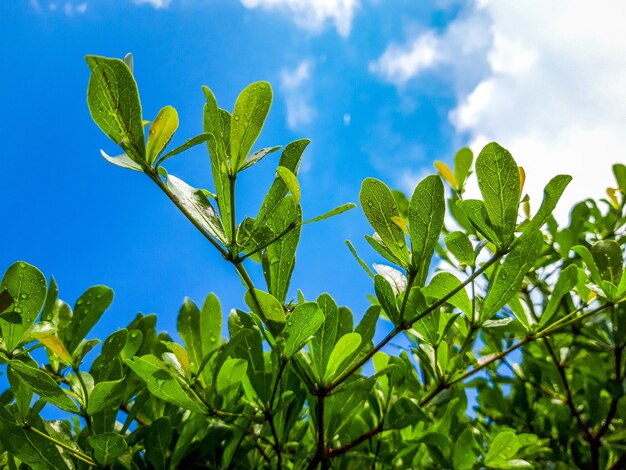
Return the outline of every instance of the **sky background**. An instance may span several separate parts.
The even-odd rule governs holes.
[[[543,186],[557,172],[574,175],[558,214],[563,221],[571,204],[587,196],[600,196],[612,181],[610,164],[623,161],[626,147],[626,9],[622,1],[559,1],[265,0],[0,0],[1,109],[2,149],[0,271],[18,259],[27,261],[58,281],[61,297],[71,304],[90,285],[105,284],[115,289],[115,301],[91,336],[105,336],[129,323],[138,311],[159,314],[159,328],[174,333],[177,313],[185,295],[200,303],[210,291],[217,294],[225,311],[243,306],[244,289],[233,270],[145,176],[110,165],[99,156],[100,148],[113,155],[120,152],[91,121],[85,100],[89,71],[83,58],[87,53],[119,58],[132,51],[145,119],[152,120],[163,105],[176,107],[181,121],[172,146],[202,132],[203,84],[212,88],[221,106],[231,110],[239,90],[255,80],[268,80],[274,88],[274,103],[257,148],[280,145],[305,136],[311,139],[300,176],[304,217],[311,218],[345,202],[357,202],[361,180],[370,175],[410,194],[420,178],[433,171],[433,160],[451,161],[456,150],[466,144],[477,150],[493,139],[509,149],[527,172],[526,189],[537,209]],[[359,208],[334,219],[304,227],[291,292],[300,287],[310,300],[327,291],[359,317],[368,304],[365,294],[373,291],[371,283],[347,251],[343,241],[350,238],[368,263],[381,261],[362,238],[371,232]],[[276,153],[240,177],[238,215],[255,215],[262,196],[272,182]],[[195,186],[211,188],[209,157],[202,146],[165,164],[168,171]],[[251,267],[258,285],[264,285],[259,268]]]

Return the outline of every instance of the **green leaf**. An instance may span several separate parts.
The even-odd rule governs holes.
[[[282,179],[294,198],[296,203],[299,204],[300,200],[300,189],[299,184],[295,175],[287,168],[280,166],[277,169],[277,175]]]
[[[188,140],[180,146],[161,156],[157,161],[156,166],[160,165],[170,158],[179,154],[193,147],[206,142],[213,137],[212,134],[207,133],[203,133]]]
[[[408,426],[414,425],[426,417],[420,408],[407,397],[401,397],[393,403],[385,417],[384,429],[402,429]]]
[[[206,231],[223,243],[227,242],[226,236],[222,225],[223,221],[220,218],[207,197],[201,190],[194,188],[186,183],[182,180],[172,175],[167,175],[167,185],[179,202],[192,216],[195,221]]]
[[[121,60],[87,55],[86,60],[92,72],[89,82],[87,98],[90,112],[93,119],[103,132],[116,143],[121,146],[132,160],[141,165],[145,160],[145,151],[144,134],[141,113],[141,105],[137,85],[128,66]]]
[[[332,210],[321,215],[305,221],[301,224],[304,225],[316,222],[330,218],[352,209],[356,207],[356,204],[352,203],[347,203],[332,209]]]
[[[374,236],[365,235],[365,239],[372,248],[384,258],[389,261],[397,265],[407,268],[408,266],[408,256],[407,260],[403,261],[396,257],[386,245],[382,241],[378,234],[374,232]]]
[[[27,465],[36,470],[44,469],[57,470],[73,468],[68,466],[59,451],[56,445],[49,440],[42,437],[37,434],[31,429],[25,429],[19,425],[11,413],[4,405],[0,404],[0,436],[2,436],[2,440],[0,444],[0,449],[8,451],[12,457],[19,459],[23,465]],[[36,419],[37,425],[37,430],[41,432],[40,429],[41,419]]]
[[[0,314],[0,326],[6,350],[10,352],[24,340],[29,330],[37,318],[44,304],[46,293],[46,281],[44,276],[37,268],[21,261],[10,266],[3,276],[0,288],[9,295],[13,302],[9,311]]]
[[[171,106],[166,106],[160,110],[156,118],[151,124],[148,136],[146,152],[146,160],[148,165],[152,166],[169,143],[178,128],[179,122],[177,111]]]
[[[592,279],[595,284],[600,285],[602,281],[602,278],[593,256],[589,250],[589,249],[582,245],[578,245],[571,248],[571,250],[581,257],[590,273]]]
[[[352,254],[353,256],[359,264],[371,278],[374,278],[374,275],[365,262],[361,259],[353,245],[349,240],[345,240],[345,243]]]
[[[55,381],[45,372],[35,367],[30,366],[17,360],[11,360],[9,363],[11,368],[21,380],[25,383],[36,393],[46,401],[54,405],[63,410],[74,413],[78,413],[78,409],[75,403]]]
[[[282,324],[286,322],[286,318],[283,306],[274,296],[258,289],[254,290],[255,297],[259,304],[261,311],[262,317],[264,321],[271,321]],[[253,310],[254,301],[249,292],[246,295],[246,302]]]
[[[458,278],[452,274],[447,272],[441,272],[434,276],[429,285],[423,288],[421,291],[425,296],[438,300],[443,298],[462,284]],[[446,301],[451,305],[455,306],[465,313],[471,318],[472,314],[472,304],[465,289],[461,289],[449,299]]]
[[[528,237],[524,242],[516,246],[506,257],[503,263],[496,269],[495,278],[486,297],[480,317],[481,322],[489,319],[499,311],[508,301],[512,297],[519,291],[522,281],[527,273],[532,267],[543,245],[543,237],[540,232],[536,232],[533,236]]]
[[[100,152],[102,157],[110,163],[123,168],[130,169],[134,171],[143,172],[142,168],[139,164],[134,161],[125,153],[117,156],[110,156],[101,149]]]
[[[401,263],[408,265],[408,254],[404,232],[392,221],[392,217],[399,216],[399,211],[393,195],[387,186],[381,181],[372,178],[368,178],[363,181],[360,192],[360,202],[367,219],[391,254],[397,258]]]
[[[622,193],[626,195],[626,166],[622,164],[615,164],[612,168],[617,183]]]
[[[454,161],[454,172],[455,178],[459,187],[462,187],[464,182],[469,175],[470,170],[473,160],[473,154],[470,149],[465,147],[461,149],[455,154]]]
[[[222,311],[220,302],[215,294],[210,293],[205,300],[200,315],[200,321],[199,325],[202,348],[202,355],[205,356],[215,349],[219,347],[221,338],[222,320]]]
[[[399,321],[399,317],[400,315],[396,304],[396,300],[393,289],[387,280],[378,273],[374,278],[374,284],[376,295],[381,306],[391,321],[395,324]]]
[[[230,395],[234,395],[240,387],[243,379],[246,374],[248,363],[242,359],[227,358],[218,372],[216,384],[216,390],[219,395],[225,398]]]
[[[503,431],[496,435],[496,436],[490,445],[484,462],[488,466],[494,466],[498,468],[502,468],[501,465],[512,458],[516,454],[519,449],[519,440],[513,431]]]
[[[164,416],[157,419],[151,423],[144,441],[145,445],[145,455],[147,460],[155,470],[165,470],[170,467],[167,464],[170,445],[173,435],[173,431],[172,426],[168,417]]]
[[[264,225],[271,216],[287,193],[287,187],[280,176],[276,176],[274,181],[264,199],[254,224],[255,229]],[[311,141],[307,139],[302,139],[290,143],[284,148],[278,166],[288,168],[293,174],[297,176],[298,170],[303,152]]]
[[[231,220],[232,207],[231,194],[230,164],[228,160],[228,153],[230,129],[230,117],[224,118],[224,111],[217,107],[217,102],[209,87],[203,87],[206,100],[204,108],[204,132],[210,134],[207,143],[211,160],[212,174],[216,192],[219,210],[223,225],[223,231],[228,242],[233,240],[235,227],[232,227]]]
[[[563,297],[568,293],[576,286],[578,278],[578,269],[575,265],[571,265],[560,272],[558,280],[555,284],[546,306],[539,320],[539,326],[542,327],[548,324],[553,315],[557,311]]]
[[[193,301],[187,297],[185,297],[178,316],[177,325],[177,330],[184,343],[191,364],[192,370],[197,371],[202,361],[204,356],[201,336],[202,332],[200,322],[200,311]]]
[[[230,136],[231,155],[233,167],[237,172],[244,163],[252,147],[259,136],[270,108],[272,100],[272,90],[270,84],[266,82],[257,82],[250,85],[243,90],[238,97],[235,104],[231,123]]]
[[[93,450],[94,459],[100,464],[105,466],[113,463],[126,451],[128,447],[123,436],[115,432],[109,432],[87,437],[87,442]]]
[[[543,226],[552,214],[559,200],[565,189],[572,179],[572,177],[567,175],[558,175],[551,179],[544,189],[544,196],[540,208],[528,223],[524,227],[520,236],[515,242],[515,244],[521,243],[524,239]]]
[[[521,193],[521,189],[519,169],[511,154],[497,143],[493,142],[486,145],[480,153],[476,161],[476,173],[479,186],[487,213],[497,235],[500,247],[507,247],[512,241],[516,224]]]
[[[30,410],[30,406],[33,396],[33,389],[23,380],[20,377],[10,366],[6,372],[10,387],[11,392],[15,401],[16,406],[20,416],[24,420],[28,415]]]
[[[262,256],[263,269],[269,292],[281,302],[285,301],[296,260],[296,251],[300,237],[302,216],[300,207],[292,196],[286,196],[267,221],[267,225],[275,234],[279,234],[293,227],[288,233],[268,246]]]
[[[433,254],[443,227],[445,212],[444,187],[440,177],[436,175],[430,175],[422,180],[417,186],[410,200],[408,213],[412,251],[412,263],[417,272],[417,285],[424,286]]]
[[[354,332],[345,334],[338,340],[331,353],[328,362],[324,375],[324,379],[325,383],[329,383],[343,372],[349,367],[351,361],[355,355],[361,343],[361,335]]]
[[[325,316],[316,303],[312,302],[307,302],[299,304],[289,316],[287,322],[286,326],[281,335],[285,340],[283,349],[285,356],[289,358],[301,349],[306,343],[319,329],[324,322]]]
[[[183,389],[180,383],[169,373],[165,367],[155,356],[148,355],[141,357],[135,357],[126,361],[127,365],[145,382],[150,392],[155,396],[163,400],[174,404],[189,410],[203,413],[206,412],[206,406],[194,395],[190,396]]]
[[[623,255],[619,244],[613,240],[601,240],[594,243],[591,247],[591,252],[593,259],[602,279],[609,282],[615,286],[619,285],[622,277],[623,269]]]
[[[93,286],[83,293],[76,303],[71,321],[65,334],[64,341],[68,351],[73,354],[81,342],[88,334],[111,304],[113,300],[113,291],[109,288],[105,286]]]
[[[470,470],[478,460],[478,456],[480,452],[474,436],[471,427],[467,427],[459,436],[455,442],[453,454],[453,462],[455,470]]]
[[[323,315],[323,324],[315,333],[311,341],[310,351],[319,376],[322,377],[327,365],[330,356],[337,340],[339,308],[331,296],[326,293],[322,293],[318,298],[316,302]]]
[[[444,241],[446,247],[454,257],[456,257],[460,262],[473,267],[475,264],[475,256],[474,249],[468,237],[465,233],[458,231],[452,232],[445,236]]]
[[[403,273],[396,269],[392,267],[380,264],[374,263],[373,266],[375,271],[385,279],[389,283],[393,290],[394,295],[397,296],[406,290],[408,282],[407,278]]]
[[[463,212],[473,227],[488,240],[496,244],[500,241],[495,229],[492,224],[487,213],[487,210],[483,202],[479,200],[470,200],[472,199],[456,202],[460,206]]]
[[[105,381],[97,383],[89,395],[87,410],[88,415],[93,415],[103,410],[112,406],[117,408],[127,388],[127,384],[125,379],[121,379],[114,381]]]
[[[265,148],[261,149],[248,156],[243,164],[239,169],[239,173],[240,172],[256,164],[265,157],[270,154],[280,149],[280,146],[273,146],[275,147]]]

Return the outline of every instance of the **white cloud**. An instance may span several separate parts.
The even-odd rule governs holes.
[[[291,15],[295,23],[300,27],[311,31],[318,32],[329,22],[333,24],[340,35],[346,37],[350,34],[352,22],[355,13],[359,6],[359,0],[240,0],[243,6],[250,9],[257,8],[262,8],[268,10],[276,10],[283,11]]]
[[[172,0],[132,0],[137,4],[148,4],[157,9],[167,8],[170,4]]]
[[[386,81],[400,87],[405,85],[407,81],[414,77],[422,71],[433,66],[440,58],[438,51],[439,42],[435,35],[430,33],[419,36],[407,46],[405,45],[400,46],[395,44],[389,46],[378,60],[369,64],[369,71],[380,76]]]
[[[539,206],[543,187],[551,177],[560,172],[575,176],[556,213],[562,218],[573,203],[587,196],[602,197],[607,186],[612,185],[611,164],[621,161],[626,147],[626,64],[626,38],[622,26],[624,6],[616,1],[556,0],[549,2],[537,0],[478,1],[434,39],[430,31],[410,40],[405,52],[420,41],[434,41],[436,53],[428,65],[416,66],[416,58],[410,66],[400,67],[402,54],[396,54],[398,62],[387,60],[398,69],[413,73],[391,75],[375,70],[383,79],[400,86],[430,69],[432,73],[453,75],[459,101],[450,114],[451,122],[459,133],[466,136],[475,152],[487,141],[496,140],[510,150],[527,175],[526,188],[535,209]],[[467,49],[452,32],[456,30],[482,31],[487,43],[476,42]],[[476,64],[482,60],[485,66],[481,71],[482,77],[476,77]],[[392,45],[376,64],[391,50]],[[397,52],[403,46],[393,46]],[[393,70],[389,64],[385,71]]]
[[[310,80],[313,65],[311,60],[303,60],[293,69],[282,69],[280,76],[280,90],[285,99],[287,111],[287,126],[291,129],[296,129],[311,122],[315,115],[315,110],[311,104],[312,98],[312,93],[311,88],[306,86]]]
[[[58,10],[63,12],[68,16],[72,16],[85,13],[87,10],[88,6],[87,2],[78,3],[69,1],[64,2],[49,2],[45,3],[45,8],[50,11],[54,12]],[[41,13],[44,11],[44,7],[39,0],[30,0],[30,4],[33,9],[39,13]]]

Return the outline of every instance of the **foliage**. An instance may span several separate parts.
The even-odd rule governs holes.
[[[282,149],[275,178],[255,218],[236,219],[237,176],[280,147],[252,150],[271,106],[272,90],[264,81],[250,85],[239,95],[232,114],[219,107],[211,90],[204,86],[204,132],[172,150],[167,149],[179,123],[175,108],[164,106],[152,123],[144,123],[130,56],[122,60],[90,56],[89,108],[96,124],[125,152],[115,158],[101,152],[110,163],[146,174],[235,269],[247,288],[246,310],[232,310],[226,318],[217,296],[211,294],[199,305],[186,298],[177,317],[180,342],[157,330],[155,315],[139,316],[104,340],[98,357],[88,355],[97,342],[89,333],[114,299],[110,288],[92,286],[72,306],[59,299],[57,284],[25,261],[9,266],[0,286],[0,358],[10,386],[0,397],[0,464],[7,468],[311,468],[571,468],[623,468],[626,464],[623,350],[626,346],[626,281],[623,254],[626,195],[626,166],[614,166],[617,185],[603,201],[586,200],[573,207],[568,225],[559,225],[551,214],[571,177],[555,176],[546,187],[542,203],[532,217],[528,197],[522,198],[525,175],[507,150],[492,142],[479,153],[474,166],[482,199],[463,199],[464,187],[472,172],[473,154],[465,148],[456,155],[453,169],[437,161],[438,175],[428,176],[418,184],[410,199],[377,180],[366,178],[360,192],[361,206],[375,233],[366,241],[388,264],[375,264],[373,273],[348,241],[349,248],[373,281],[371,305],[358,320],[327,293],[286,303],[301,227],[355,207],[350,203],[303,222],[297,175],[307,140],[294,141]],[[167,160],[200,143],[206,145],[212,166],[214,192],[192,187],[163,168]],[[254,284],[245,267],[251,262],[262,263],[265,284]],[[390,321],[391,333],[375,342],[377,326]],[[401,347],[398,355],[386,347],[394,340]],[[471,396],[477,404],[468,411]]]

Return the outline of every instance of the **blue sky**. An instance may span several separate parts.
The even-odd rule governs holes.
[[[159,328],[174,332],[177,312],[185,295],[200,303],[210,291],[217,293],[225,310],[243,306],[243,287],[233,271],[145,176],[109,165],[99,155],[100,148],[113,155],[117,150],[91,121],[85,101],[89,72],[83,57],[88,54],[118,57],[132,51],[145,119],[151,120],[163,105],[177,108],[181,123],[173,143],[178,144],[202,131],[202,84],[212,88],[221,106],[231,109],[239,90],[253,81],[268,80],[274,88],[274,103],[258,147],[284,144],[304,136],[312,139],[300,178],[305,217],[312,217],[347,201],[357,202],[361,179],[371,175],[408,192],[432,167],[433,160],[448,160],[463,144],[476,148],[493,139],[508,147],[528,172],[527,188],[535,202],[546,179],[560,171],[576,176],[564,205],[604,189],[610,182],[610,164],[620,160],[626,143],[625,40],[620,22],[624,12],[619,2],[554,1],[548,5],[535,1],[289,0],[5,0],[0,3],[0,34],[3,148],[3,177],[0,189],[5,225],[0,235],[0,265],[3,269],[19,259],[32,263],[59,282],[62,298],[71,303],[90,285],[105,284],[116,290],[115,302],[96,330],[101,337],[127,324],[138,311],[159,313]],[[292,288],[300,287],[309,299],[327,291],[360,316],[372,285],[343,245],[350,238],[368,262],[379,262],[362,238],[371,232],[359,208],[332,220],[304,227]],[[245,172],[239,186],[240,214],[255,215],[259,199],[272,181],[275,161],[271,156],[259,167]],[[165,165],[170,172],[199,187],[211,187],[208,155],[201,147]],[[263,283],[258,269],[252,269],[258,283]]]

